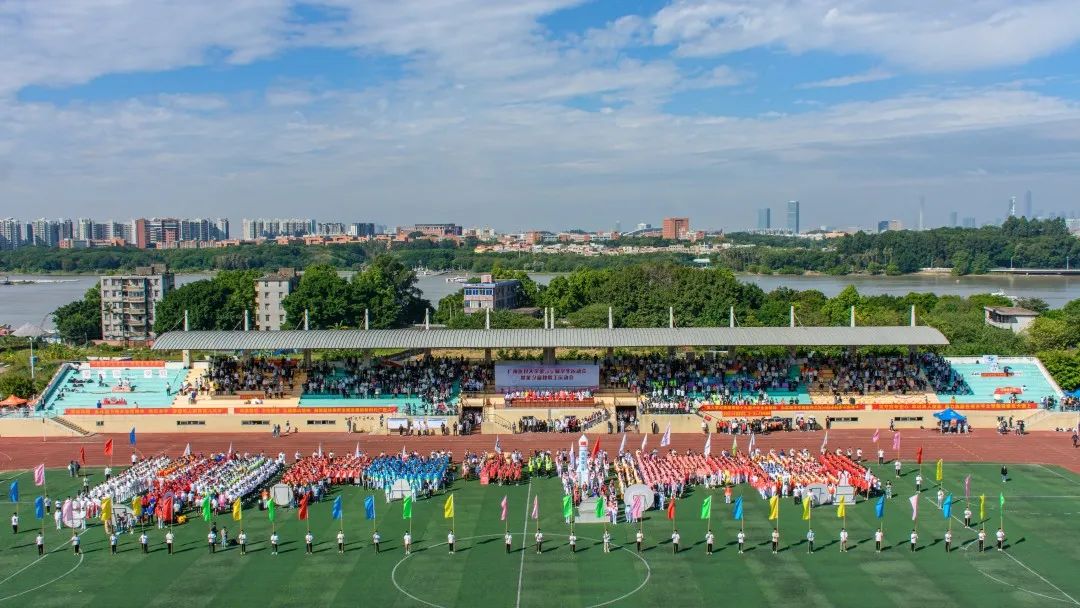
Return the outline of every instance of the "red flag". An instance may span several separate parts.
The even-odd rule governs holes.
[[[305,494],[300,502],[298,512],[298,516],[299,520],[308,520],[308,496],[309,495]]]
[[[921,446],[917,451],[917,464],[920,465],[922,464],[923,456],[923,449]]]
[[[667,517],[670,521],[675,519],[675,501],[673,498],[669,503],[667,510]]]
[[[173,498],[170,496],[159,501],[157,508],[157,517],[161,520],[168,522],[172,521],[173,509]]]
[[[590,455],[590,459],[595,459],[599,453],[600,447],[600,439],[598,436],[595,441],[592,449]]]
[[[104,455],[109,456],[113,455],[113,439],[108,439],[105,444],[104,449]]]
[[[86,463],[86,458],[85,447],[80,447],[80,464],[85,465]]]

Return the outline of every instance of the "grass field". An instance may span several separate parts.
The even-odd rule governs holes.
[[[251,538],[247,557],[234,548],[208,555],[205,524],[200,521],[176,527],[178,554],[167,556],[161,531],[151,530],[152,554],[141,555],[135,535],[122,537],[119,555],[110,556],[102,528],[95,524],[84,534],[83,557],[74,556],[65,541],[71,536],[46,525],[48,556],[39,560],[34,546],[32,474],[20,473],[22,532],[0,531],[0,604],[68,607],[124,604],[146,606],[555,606],[566,608],[612,604],[624,606],[702,606],[734,601],[739,606],[793,605],[802,606],[1039,606],[1080,605],[1080,581],[1074,569],[1080,554],[1080,478],[1063,470],[1035,465],[1011,467],[1012,480],[1002,485],[995,466],[947,464],[945,486],[963,498],[962,476],[972,474],[972,495],[987,494],[987,531],[991,538],[998,525],[998,492],[1005,487],[1008,551],[978,553],[968,544],[976,535],[954,519],[955,550],[946,556],[941,539],[948,524],[933,502],[934,487],[923,493],[920,509],[920,551],[909,553],[911,473],[896,483],[897,495],[888,503],[884,525],[888,550],[875,554],[871,535],[878,524],[871,501],[848,507],[847,525],[854,547],[842,555],[836,541],[841,524],[832,506],[815,509],[812,521],[817,537],[817,552],[808,555],[801,509],[788,500],[781,505],[782,552],[772,556],[768,543],[767,504],[747,494],[745,520],[749,550],[740,556],[732,545],[738,528],[720,493],[714,499],[712,523],[719,550],[709,558],[704,553],[705,522],[698,518],[705,491],[699,489],[678,504],[677,525],[683,537],[683,552],[673,556],[669,540],[671,525],[660,512],[650,512],[644,525],[647,549],[640,557],[633,552],[633,528],[624,524],[612,528],[616,542],[629,548],[604,555],[598,543],[604,526],[578,524],[579,552],[572,555],[567,549],[559,483],[550,478],[515,487],[481,486],[476,482],[455,484],[457,554],[449,556],[444,543],[451,522],[442,518],[443,497],[417,502],[413,522],[414,555],[403,560],[400,537],[409,524],[401,519],[400,503],[386,505],[379,496],[377,524],[383,536],[383,553],[375,556],[370,543],[372,524],[363,519],[363,490],[343,489],[348,553],[339,556],[334,539],[339,523],[331,519],[329,500],[313,507],[309,524],[316,537],[315,555],[305,556],[302,538],[306,527],[291,510],[278,510],[278,530],[284,544],[280,556],[269,555],[266,512],[245,509],[244,527]],[[545,553],[537,556],[531,542],[536,523],[527,517],[533,497],[539,495]],[[63,471],[49,471],[50,495],[64,498],[76,485]],[[514,553],[505,554],[499,502],[509,496],[508,528],[515,536]],[[226,515],[218,518],[234,538],[239,525]],[[13,474],[2,475],[5,490]],[[878,472],[891,480],[891,469]]]

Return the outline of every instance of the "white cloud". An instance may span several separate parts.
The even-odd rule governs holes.
[[[654,43],[675,45],[681,55],[697,57],[719,56],[756,47],[778,47],[796,53],[818,50],[845,53],[861,53],[881,57],[890,64],[927,72],[953,71],[1016,65],[1062,50],[1080,41],[1080,13],[1074,0],[985,0],[978,2],[938,0],[913,0],[901,3],[885,3],[854,0],[678,0],[652,17]]]
[[[802,89],[825,88],[836,88],[845,87],[853,85],[887,80],[893,78],[894,74],[886,70],[878,68],[874,68],[864,72],[838,77],[800,84],[796,88]]]

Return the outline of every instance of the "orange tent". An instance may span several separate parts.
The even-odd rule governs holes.
[[[995,389],[995,394],[1022,394],[1023,392],[1021,388],[1017,387],[1011,387],[1007,386]]]
[[[0,402],[0,406],[14,407],[15,406],[22,406],[27,404],[29,401],[13,394],[8,397]]]

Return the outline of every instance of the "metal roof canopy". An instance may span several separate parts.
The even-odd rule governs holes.
[[[837,327],[741,327],[731,328],[497,329],[455,330],[447,329],[333,330],[233,331],[174,331],[163,334],[154,343],[153,350],[200,350],[223,351],[309,349],[424,349],[571,348],[715,346],[734,347],[789,346],[941,346],[950,344],[941,332],[929,326]]]

